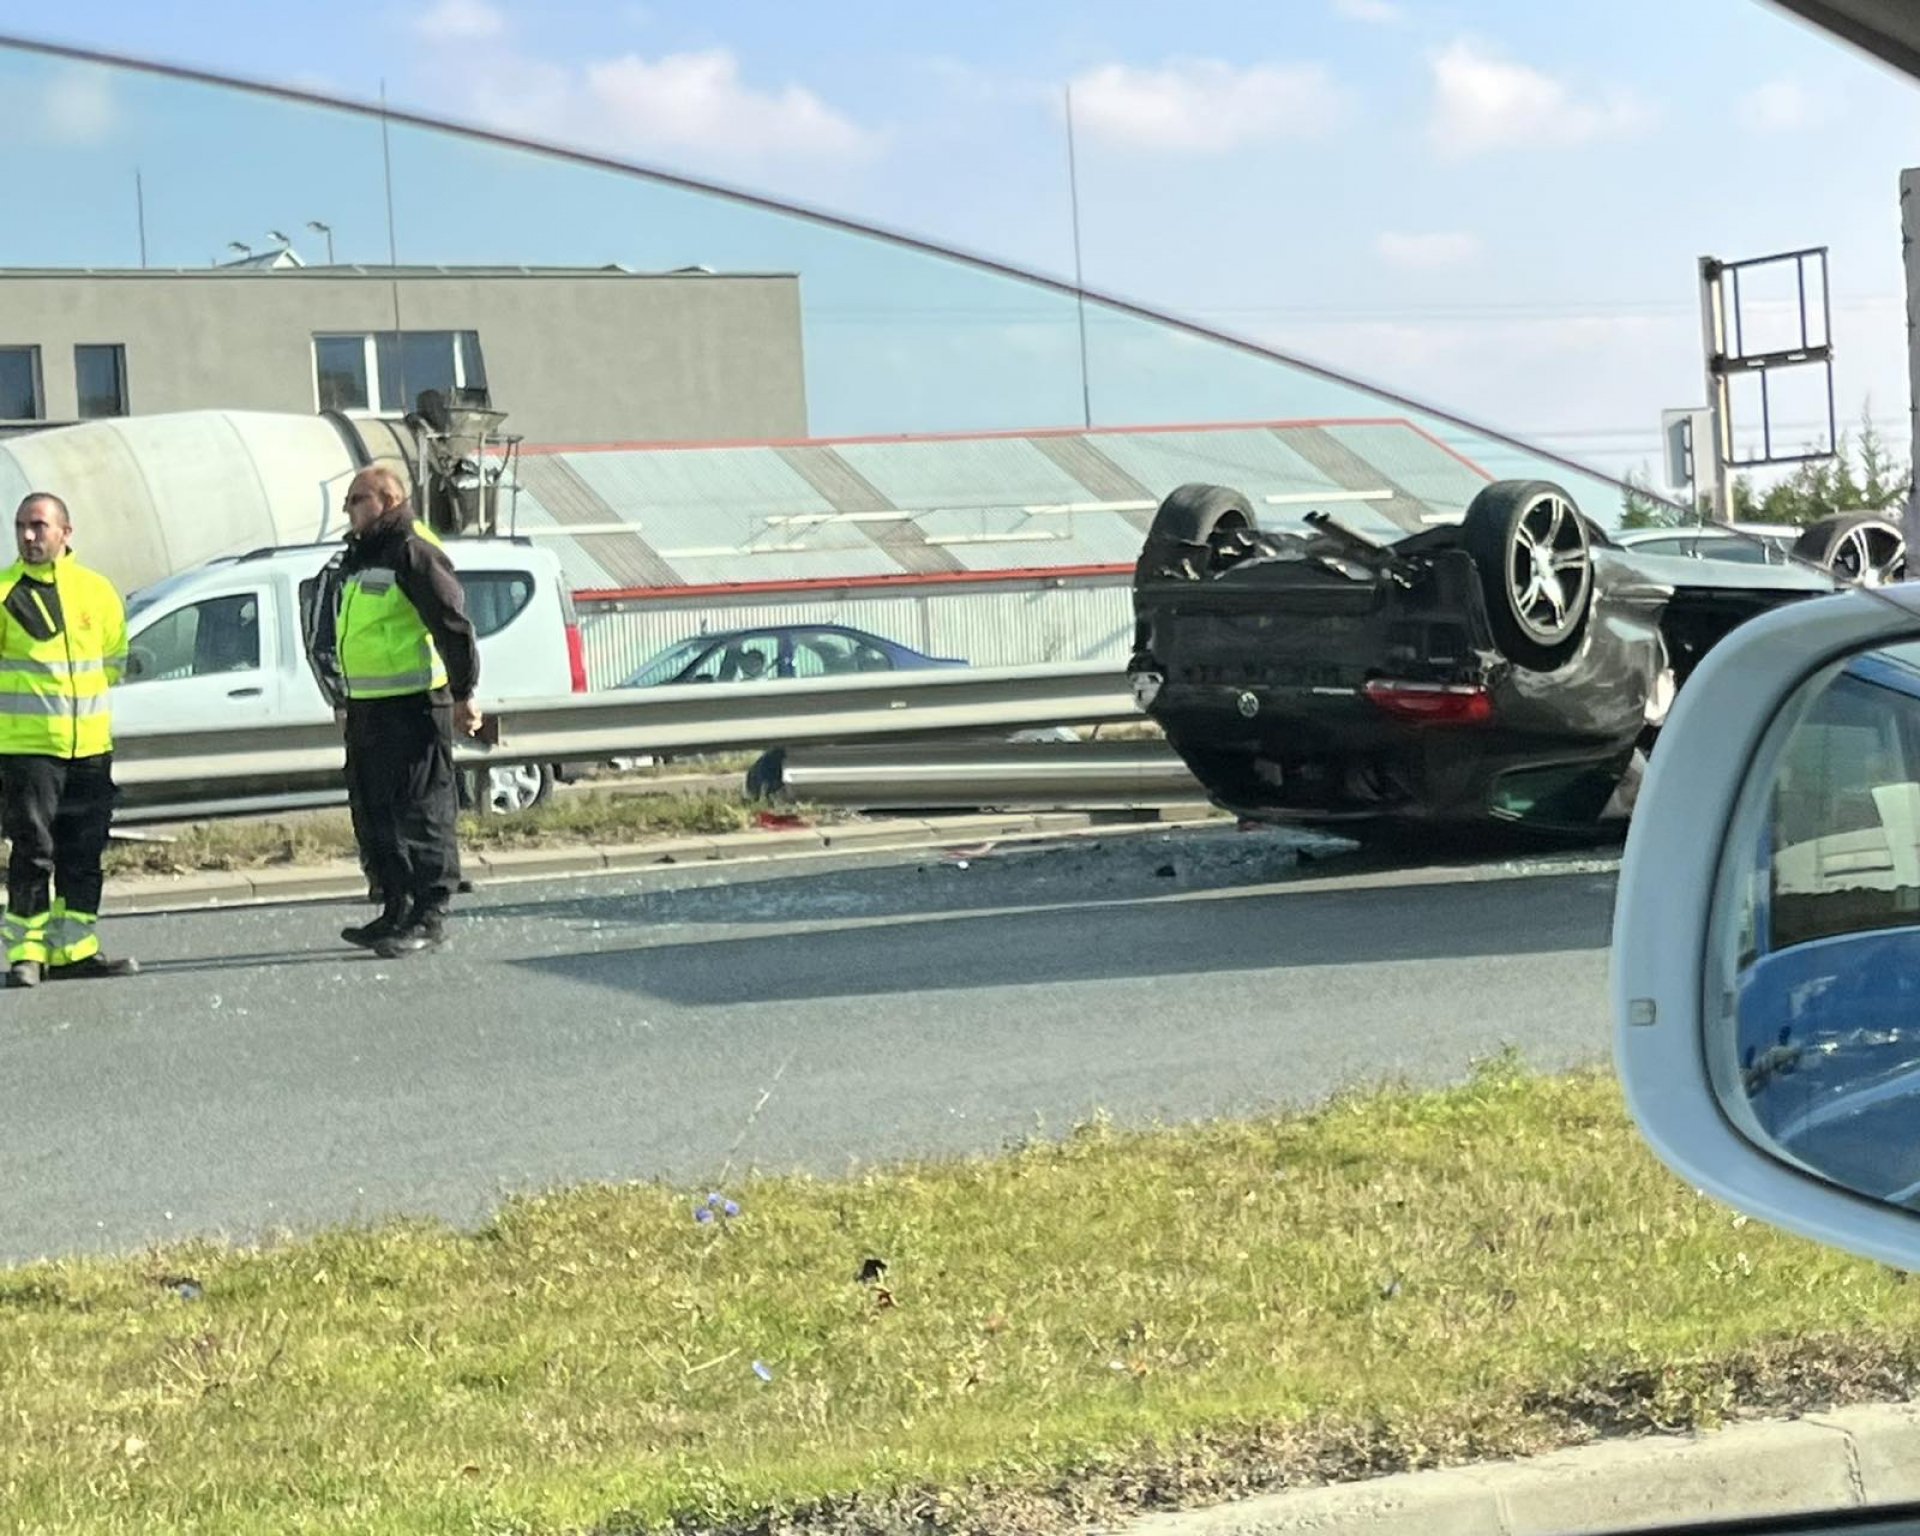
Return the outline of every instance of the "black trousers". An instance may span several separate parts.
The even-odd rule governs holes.
[[[102,857],[108,842],[116,793],[112,779],[110,753],[80,758],[19,754],[0,757],[0,825],[10,842],[7,909],[15,917],[31,919],[47,915],[56,892],[69,911],[97,917],[103,888]]]
[[[461,880],[457,832],[457,797],[452,746],[452,704],[437,702],[428,694],[418,694],[389,699],[349,701],[345,721],[346,773],[363,863],[391,906],[406,902],[422,910],[445,911]]]

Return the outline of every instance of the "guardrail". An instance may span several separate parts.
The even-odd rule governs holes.
[[[756,749],[824,742],[851,743],[886,738],[1007,732],[1056,725],[1089,725],[1140,717],[1125,675],[1105,663],[1080,663],[1050,667],[980,668],[626,690],[481,705],[488,716],[487,741],[457,743],[456,758],[466,766],[598,761],[625,755]],[[337,785],[345,762],[339,727],[330,721],[233,728],[210,740],[205,732],[116,730],[115,776],[129,809],[157,803],[180,805],[308,792]]]
[[[947,743],[801,747],[785,752],[781,776],[785,787],[800,800],[877,810],[983,809],[988,810],[1043,809],[1077,810],[1133,808],[1209,798],[1182,760],[1163,742],[1095,742]]]

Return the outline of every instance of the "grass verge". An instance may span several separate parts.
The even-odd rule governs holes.
[[[753,1177],[725,1190],[740,1212],[696,1221],[705,1190],[597,1186],[511,1203],[478,1235],[415,1223],[246,1250],[194,1244],[127,1260],[44,1263],[0,1275],[0,1488],[16,1529],[63,1532],[636,1532],[686,1524],[731,1531],[1041,1531],[1241,1491],[1537,1450],[1610,1433],[1710,1424],[1739,1411],[1908,1395],[1920,1366],[1920,1292],[1891,1273],[1751,1224],[1679,1185],[1643,1149],[1606,1077],[1532,1078],[1498,1062],[1455,1091],[1360,1094],[1303,1117],[1139,1135],[1095,1125],[988,1160],[879,1170],[837,1181]]]
[[[752,829],[757,813],[769,807],[726,792],[644,795],[595,790],[555,797],[533,811],[513,816],[462,816],[460,827],[461,846],[471,849],[628,842],[655,836],[716,834]],[[108,877],[247,869],[355,858],[350,819],[344,810],[281,820],[238,819],[197,824],[169,843],[114,843],[103,860]],[[837,819],[832,809],[782,804],[776,811],[815,823]]]

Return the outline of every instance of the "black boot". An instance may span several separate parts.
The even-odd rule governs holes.
[[[378,943],[376,951],[381,957],[390,959],[406,957],[439,948],[445,941],[445,912],[437,907],[419,907],[400,928]]]
[[[406,926],[409,910],[404,903],[390,903],[368,924],[347,927],[341,930],[341,938],[352,945],[364,948],[375,949]]]
[[[96,979],[120,977],[137,974],[139,970],[138,962],[130,957],[112,958],[97,952],[81,960],[67,964],[50,966],[46,972],[46,979],[53,981],[77,979]]]

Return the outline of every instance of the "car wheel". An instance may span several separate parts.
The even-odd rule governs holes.
[[[485,787],[492,814],[520,814],[531,810],[545,801],[551,794],[553,779],[551,767],[543,764],[518,764],[491,767],[486,770]]]
[[[1836,514],[1813,522],[1791,547],[1793,556],[1812,562],[1857,586],[1880,586],[1906,579],[1904,534],[1899,524],[1885,517],[1857,514]]]
[[[1549,481],[1505,481],[1486,486],[1468,507],[1462,529],[1463,543],[1478,569],[1495,642],[1510,660],[1532,670],[1552,670],[1574,655],[1584,633],[1593,597],[1594,575],[1591,529],[1567,492]]]
[[[1199,580],[1225,570],[1254,550],[1254,513],[1246,497],[1226,487],[1192,482],[1173,491],[1160,504],[1136,564],[1135,583],[1157,580]]]
[[[783,795],[785,789],[784,778],[784,749],[773,749],[764,753],[748,768],[745,779],[745,791],[748,798],[755,800],[773,800]]]

